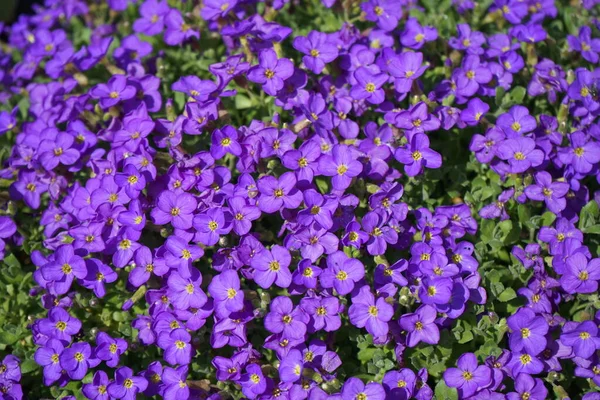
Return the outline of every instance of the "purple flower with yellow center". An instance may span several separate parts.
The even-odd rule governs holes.
[[[71,343],[71,337],[79,332],[82,324],[79,320],[73,317],[61,307],[53,307],[48,313],[48,318],[45,318],[38,321],[38,326],[39,332],[44,334],[51,338],[57,339],[66,344]]]
[[[506,212],[505,205],[514,195],[514,189],[510,189],[502,192],[498,197],[497,201],[491,204],[484,206],[479,212],[480,217],[487,219],[500,218],[500,220],[504,220],[509,219],[508,213]]]
[[[221,235],[226,235],[231,231],[232,227],[231,221],[227,220],[222,208],[218,207],[211,208],[202,213],[195,216],[193,220],[193,225],[197,232],[196,239],[208,247],[214,245],[218,242]]]
[[[402,330],[406,331],[407,339],[406,343],[408,347],[415,347],[420,341],[430,344],[437,344],[440,338],[439,329],[434,322],[437,316],[437,313],[435,308],[429,305],[422,305],[413,313],[408,313],[401,316],[398,322]]]
[[[315,190],[313,189],[309,189],[303,193],[304,202],[306,207],[298,213],[297,220],[299,223],[305,226],[309,226],[315,223],[320,227],[326,229],[330,229],[333,225],[332,215],[335,211],[337,209],[338,203],[335,199],[326,198]]]
[[[517,0],[494,0],[493,10],[500,10],[500,11],[506,20],[513,24],[519,24],[524,17],[528,15],[528,8],[526,4]]]
[[[487,365],[478,365],[477,357],[472,353],[465,353],[457,360],[457,368],[449,368],[444,372],[443,377],[447,386],[457,388],[462,398],[468,398],[489,385],[492,381],[492,371]]]
[[[217,84],[210,80],[203,80],[195,76],[191,75],[189,76],[184,76],[172,84],[172,90],[178,92],[184,93],[200,103],[205,103],[210,99],[212,94],[218,90]]]
[[[202,18],[208,21],[212,20],[216,20],[220,18],[225,18],[230,11],[235,8],[237,4],[237,0],[208,0],[203,2],[203,6],[201,12]]]
[[[377,105],[382,103],[385,99],[385,93],[382,87],[384,83],[386,83],[389,77],[386,73],[375,73],[364,67],[360,67],[355,71],[353,75],[357,83],[351,87],[350,94],[354,100],[365,100],[371,104]]]
[[[525,373],[520,373],[515,380],[515,392],[511,392],[507,394],[507,400],[521,400],[525,399],[534,400],[543,400],[547,399],[548,392],[542,380],[538,378],[534,378]]]
[[[408,266],[408,261],[401,259],[391,265],[382,264],[378,264],[374,272],[374,280],[377,285],[382,286],[389,283],[393,283],[400,286],[406,286],[408,283],[407,279],[401,273],[406,270]]]
[[[442,164],[442,159],[441,155],[430,148],[429,138],[425,134],[419,133],[412,137],[412,139],[408,145],[404,148],[398,148],[395,153],[395,158],[401,163],[405,165],[404,169],[407,176],[415,176],[421,173],[424,168],[438,169]]]
[[[180,310],[186,310],[190,308],[201,308],[207,301],[207,297],[200,287],[202,280],[202,276],[196,269],[192,269],[192,273],[190,277],[185,278],[177,272],[172,272],[169,277],[167,283],[167,294],[174,308]]]
[[[267,380],[264,376],[259,365],[254,363],[252,363],[246,366],[245,373],[241,377],[238,383],[242,386],[242,391],[244,395],[250,399],[254,399],[266,391],[267,387]]]
[[[319,144],[312,139],[301,144],[298,150],[288,150],[281,159],[282,164],[289,169],[295,171],[298,182],[303,181],[312,182],[314,174],[314,170],[318,167],[317,159],[321,156],[321,150]]]
[[[423,304],[435,305],[436,304],[446,304],[450,301],[452,293],[453,283],[451,279],[442,277],[425,277],[422,281],[418,291],[419,298]]]
[[[126,194],[132,199],[137,199],[140,193],[146,186],[146,178],[133,164],[129,164],[124,167],[123,172],[115,174],[115,183],[120,186],[125,188]]]
[[[460,68],[456,69],[453,74],[453,76],[456,82],[456,93],[461,96],[469,97],[474,95],[479,89],[481,85],[489,83],[492,79],[492,74],[489,67],[482,64],[478,55],[468,55],[463,61]]]
[[[164,359],[172,365],[180,364],[181,365],[186,365],[190,363],[192,355],[191,336],[184,328],[178,328],[168,332],[164,331],[159,334],[157,341],[157,345],[164,350]]]
[[[399,93],[409,93],[414,81],[420,77],[428,67],[427,65],[423,65],[423,54],[419,52],[403,52],[400,55],[393,57],[388,65],[388,73],[395,78],[394,85],[395,90]]]
[[[103,109],[107,109],[117,104],[121,101],[131,99],[136,95],[136,91],[134,87],[128,84],[127,79],[124,75],[115,75],[105,84],[99,84],[92,88],[90,92],[91,98],[99,99],[100,105]]]
[[[452,37],[447,41],[452,48],[460,50],[466,50],[467,54],[478,55],[485,53],[481,46],[486,42],[484,34],[478,31],[472,32],[471,27],[467,24],[457,24],[458,37]]]
[[[563,331],[560,337],[560,340],[564,345],[572,347],[575,356],[583,358],[590,358],[600,347],[600,339],[598,336],[598,326],[592,321],[585,321],[580,323],[571,323],[567,324],[563,327]]]
[[[249,69],[247,76],[250,81],[263,85],[262,86],[264,91],[271,96],[277,95],[277,92],[284,87],[284,81],[290,77],[291,77],[294,71],[294,64],[288,59],[284,58],[278,59],[276,52],[271,49],[266,49],[261,51],[258,57],[259,59],[259,64]]]
[[[489,105],[478,98],[473,98],[469,100],[466,109],[461,111],[460,116],[460,120],[464,123],[469,126],[476,126],[489,110]]]
[[[151,210],[151,214],[153,221],[156,225],[164,225],[170,222],[175,228],[184,230],[192,227],[193,214],[197,206],[197,201],[191,194],[183,192],[177,194],[171,191],[163,191],[158,197],[155,207]]]
[[[536,148],[535,141],[532,139],[524,137],[519,137],[505,140],[499,144],[496,153],[500,159],[508,161],[511,173],[520,173],[524,172],[531,167],[539,166],[543,162],[545,157],[543,151]]]
[[[318,224],[313,224],[312,226],[304,228],[298,231],[293,237],[299,242],[300,252],[303,258],[309,259],[314,263],[324,253],[330,254],[338,249],[339,245],[339,240],[336,235],[322,228],[318,227]]]
[[[179,10],[175,9],[172,9],[165,15],[164,20],[166,29],[164,33],[164,39],[165,43],[171,46],[178,45],[192,38],[199,39],[200,37],[200,33],[192,28],[188,23],[186,23]]]
[[[48,184],[44,182],[38,177],[36,172],[26,172],[23,170],[19,172],[17,182],[16,180],[10,188],[16,192],[14,194],[15,198],[24,200],[26,205],[34,209],[40,208],[40,197],[48,188]]]
[[[84,378],[89,368],[93,368],[99,364],[100,360],[92,356],[92,350],[90,345],[85,342],[76,342],[66,349],[60,354],[60,365],[67,373],[72,380],[80,380]]]
[[[393,370],[388,372],[384,375],[382,383],[387,392],[388,398],[396,400],[407,400],[411,398],[415,390],[417,381],[415,373],[411,370],[407,368],[403,368],[398,371]]]
[[[392,306],[386,302],[384,298],[380,297],[376,299],[370,291],[369,286],[365,285],[359,290],[359,294],[353,297],[351,306],[348,311],[348,315],[351,323],[355,326],[361,328],[365,327],[368,332],[374,337],[384,336],[388,334],[389,328],[388,322],[393,318],[394,310]]]
[[[344,252],[340,251],[336,251],[327,257],[327,267],[320,276],[321,285],[325,288],[334,288],[338,294],[343,296],[351,292],[354,288],[355,284],[363,278],[365,274],[365,270],[363,265],[359,260],[352,258],[348,258]]]
[[[192,263],[201,257],[204,253],[203,249],[198,246],[193,244],[191,245],[185,240],[177,236],[170,236],[165,243],[165,249],[167,250],[164,254],[164,258],[166,266],[176,269],[182,277],[187,278],[193,273]],[[154,265],[152,265],[152,272],[154,272]],[[145,267],[148,267],[147,262]]]
[[[312,328],[311,331],[318,331],[322,329],[328,332],[333,332],[340,328],[341,324],[341,319],[339,315],[341,308],[339,301],[336,297],[331,296],[319,298],[315,297],[311,298],[303,298],[301,301],[301,308],[311,317],[311,322],[308,326]]]
[[[63,294],[68,292],[75,278],[84,279],[88,273],[83,258],[75,254],[73,246],[69,245],[62,245],[54,252],[54,260],[45,265],[41,269],[41,273],[44,278],[49,281],[53,281],[53,288],[56,294]]]
[[[570,35],[567,36],[567,42],[571,51],[575,51],[580,52],[583,58],[593,64],[598,63],[599,58],[598,54],[600,51],[600,39],[591,39],[592,29],[588,26],[580,27],[578,36]]]
[[[228,198],[229,214],[226,218],[232,221],[232,228],[235,233],[242,236],[248,233],[252,227],[252,222],[251,222],[261,217],[261,213],[258,207],[249,203],[244,197],[238,196]]]
[[[227,125],[219,129],[213,131],[211,140],[212,144],[210,150],[211,155],[217,160],[221,159],[228,153],[229,153],[235,156],[240,156],[242,152],[242,148],[238,141],[238,131],[232,125]]]
[[[526,352],[513,352],[509,361],[506,366],[511,372],[515,377],[520,373],[533,374],[537,374],[543,371],[544,365],[542,361],[538,357]]]
[[[525,188],[525,193],[529,199],[545,202],[547,208],[554,213],[557,214],[566,208],[566,199],[565,197],[570,189],[570,185],[565,182],[553,182],[552,177],[547,171],[540,171],[535,174],[535,184],[530,185]]]
[[[292,279],[294,284],[303,287],[311,289],[315,289],[317,285],[318,278],[322,272],[322,269],[313,265],[311,259],[302,259],[298,264],[298,269],[292,273]]]
[[[133,374],[133,370],[127,367],[121,367],[115,371],[115,380],[109,384],[107,388],[109,395],[116,399],[133,400],[137,399],[137,394],[145,391],[148,385],[147,379],[142,376],[136,376]]]
[[[532,131],[536,128],[537,124],[535,117],[531,116],[527,108],[519,105],[515,105],[506,113],[501,114],[498,118],[496,124],[500,128],[501,128],[508,138],[517,138],[522,136],[527,133]]]
[[[10,112],[6,111],[0,111],[0,135],[1,135],[11,130],[15,127],[17,123],[16,119],[16,115],[19,109],[20,108],[16,107]]]
[[[264,249],[254,256],[250,261],[250,265],[254,270],[254,281],[260,286],[265,289],[270,288],[274,283],[281,288],[288,288],[291,282],[291,274],[289,270],[289,266],[291,262],[291,256],[288,250],[284,247],[275,244],[270,250]]]
[[[521,308],[518,312],[508,317],[507,324],[511,331],[509,338],[509,344],[512,351],[519,351],[523,350],[533,355],[537,355],[545,349],[547,342],[546,335],[549,329],[548,324],[543,316],[537,316],[535,312],[528,308]]]
[[[294,209],[298,207],[302,201],[302,193],[296,187],[297,181],[294,172],[285,172],[278,179],[272,176],[265,176],[259,179],[257,184],[260,195],[258,202],[258,206],[260,210],[266,213],[274,213],[282,208]]]
[[[352,246],[358,249],[359,248],[370,239],[369,233],[363,231],[360,223],[356,221],[351,221],[346,227],[346,232],[342,240],[343,246]]]
[[[566,292],[571,294],[580,293],[586,294],[596,292],[598,289],[598,280],[600,280],[600,259],[592,259],[589,263],[586,256],[581,253],[575,253],[568,257],[566,261],[566,270],[559,280],[562,287]]]
[[[398,26],[398,22],[402,14],[401,4],[393,0],[370,0],[361,4],[361,8],[365,13],[365,18],[369,21],[376,22],[381,29],[385,31],[393,31]]]
[[[387,244],[395,244],[398,240],[398,234],[394,229],[386,225],[385,224],[387,219],[381,211],[373,211],[366,214],[361,221],[364,231],[369,234],[369,238],[366,243],[369,254],[374,255],[379,255],[384,254],[387,248]]]
[[[126,341],[120,338],[112,338],[105,332],[99,332],[96,337],[97,346],[95,349],[95,355],[101,360],[106,361],[106,365],[113,368],[117,366],[119,362],[119,357],[127,350],[128,346]]]
[[[242,310],[244,305],[244,293],[240,288],[240,280],[236,271],[232,270],[226,270],[213,278],[208,288],[209,293],[215,300],[215,312],[218,318],[228,317],[233,312]]]
[[[43,346],[37,349],[34,355],[34,359],[36,363],[43,367],[44,384],[48,386],[52,385],[55,382],[60,379],[64,372],[63,368],[60,363],[60,357],[64,349],[63,343],[57,339],[50,338]]]
[[[301,379],[302,373],[304,369],[304,359],[302,354],[300,350],[296,349],[293,349],[282,359],[278,369],[280,378],[282,382],[295,382]]]
[[[567,165],[571,166],[575,172],[582,174],[586,174],[590,172],[594,166],[600,161],[600,145],[593,140],[590,140],[590,136],[580,131],[576,131],[569,135],[570,147],[560,149],[558,155],[560,161]]]
[[[305,66],[315,74],[320,74],[323,70],[326,64],[331,62],[337,58],[339,52],[335,44],[328,42],[328,35],[317,31],[311,31],[306,37],[302,36],[298,36],[294,39],[293,44],[294,48],[305,55],[302,59]]]
[[[345,382],[342,391],[342,400],[382,400],[386,399],[386,393],[380,383],[372,382],[365,385],[359,378],[352,377]]]
[[[495,150],[497,147],[506,137],[503,131],[495,127],[494,128],[488,129],[484,136],[479,134],[473,135],[469,148],[471,151],[475,152],[475,155],[478,161],[482,163],[490,163],[496,155]]]
[[[107,387],[109,384],[109,379],[107,374],[103,371],[96,371],[94,375],[91,383],[84,384],[82,388],[82,392],[88,399],[95,400],[110,400],[110,395],[108,394]]]
[[[133,25],[133,30],[138,33],[142,33],[149,36],[157,35],[164,30],[164,16],[168,13],[170,9],[167,1],[147,0],[141,4],[139,10],[141,18],[136,20]]]
[[[421,26],[417,18],[409,17],[405,24],[404,29],[400,37],[400,41],[403,46],[413,49],[419,49],[427,42],[432,41],[437,39],[438,35],[436,28],[429,26]]]
[[[332,185],[335,190],[344,190],[350,186],[352,179],[360,174],[363,169],[362,163],[356,159],[350,147],[346,145],[336,145],[332,148],[331,155],[323,155],[319,160],[319,172],[323,175],[332,177]]]
[[[79,158],[81,153],[72,147],[74,142],[73,136],[67,133],[60,132],[54,140],[43,140],[38,147],[39,161],[46,170],[50,171],[60,164],[65,165],[73,165]]]

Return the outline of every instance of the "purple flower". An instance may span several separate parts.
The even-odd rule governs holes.
[[[83,279],[87,276],[87,271],[84,260],[79,256],[75,254],[73,246],[69,245],[63,245],[58,248],[54,254],[54,260],[43,266],[41,270],[42,275],[46,280],[54,282],[53,287],[57,294],[65,294],[70,288],[72,283],[75,278]]]
[[[479,89],[481,85],[488,83],[492,80],[492,74],[489,67],[482,65],[479,56],[475,55],[469,55],[464,59],[460,68],[454,71],[453,76],[456,82],[456,93],[462,96],[469,97],[474,95]]]
[[[166,29],[164,35],[164,39],[165,43],[172,46],[180,44],[192,38],[200,39],[200,35],[198,31],[192,29],[191,26],[186,23],[178,9],[171,9],[164,18]]]
[[[91,383],[84,384],[82,388],[82,392],[88,399],[97,400],[109,400],[110,396],[107,391],[107,388],[109,384],[109,379],[107,374],[103,371],[97,371],[94,375]]]
[[[544,385],[543,381],[538,378],[534,378],[527,374],[523,373],[516,376],[515,385],[515,392],[507,393],[507,400],[521,400],[525,398],[532,400],[543,400],[547,398],[548,391]]]
[[[361,4],[361,8],[365,13],[365,18],[369,21],[376,22],[379,27],[385,31],[393,31],[397,26],[402,13],[401,4],[393,0],[370,0]]]
[[[303,143],[298,150],[290,150],[286,152],[281,159],[282,164],[288,169],[296,171],[296,176],[298,181],[303,181],[312,182],[315,169],[317,169],[318,165],[317,161],[321,155],[321,150],[319,145],[315,140],[310,140]]]
[[[387,218],[379,212],[373,211],[374,212],[369,212],[362,218],[362,226],[365,232],[369,233],[369,238],[366,243],[369,254],[374,255],[379,255],[384,254],[387,248],[387,244],[395,244],[398,240],[398,235],[396,231],[390,227],[384,225]]]
[[[244,197],[236,196],[228,199],[229,210],[228,211],[229,215],[225,218],[232,221],[232,228],[235,233],[242,236],[248,233],[252,227],[252,221],[260,218],[261,214],[259,208],[250,204]]]
[[[45,345],[37,349],[34,355],[34,361],[43,367],[44,384],[49,386],[60,379],[64,372],[63,368],[60,363],[60,357],[64,349],[63,343],[59,340],[51,338],[45,343]]]
[[[460,116],[460,120],[469,126],[475,126],[479,123],[481,119],[489,110],[489,105],[478,98],[473,98],[469,100],[466,110],[461,111]]]
[[[301,308],[297,307],[295,308],[291,300],[287,297],[279,296],[274,299],[270,306],[270,312],[266,315],[264,323],[267,330],[273,333],[281,333],[284,337],[292,339],[299,338],[303,338],[306,332],[306,324],[308,321],[308,317]]]
[[[280,378],[282,382],[295,382],[300,380],[304,367],[304,360],[301,352],[297,349],[293,349],[282,359],[278,369]]]
[[[235,8],[237,4],[237,0],[208,0],[203,3],[203,7],[201,11],[201,16],[206,20],[215,20],[219,18],[225,18],[230,11]]]
[[[90,91],[90,95],[94,98],[100,100],[100,105],[103,109],[107,109],[117,104],[121,101],[131,99],[136,95],[136,91],[134,87],[129,85],[127,79],[124,75],[115,75],[105,84],[98,84]]]
[[[240,377],[239,383],[242,387],[242,391],[244,395],[250,399],[254,399],[263,393],[264,393],[267,387],[267,381],[263,374],[259,365],[254,363],[252,363],[246,366],[246,372]]]
[[[215,309],[216,315],[220,318],[228,317],[233,312],[242,310],[244,303],[244,293],[240,288],[240,281],[237,272],[232,270],[226,270],[213,278],[208,288],[210,294],[215,300]]]
[[[172,365],[180,364],[181,365],[186,365],[190,363],[192,355],[191,336],[185,329],[179,328],[168,332],[164,331],[159,334],[157,341],[157,345],[164,350],[164,359]]]
[[[423,74],[427,68],[427,65],[423,66],[423,54],[419,52],[404,52],[399,55],[392,58],[388,65],[388,71],[390,75],[396,78],[394,84],[395,90],[399,93],[406,93],[410,92],[413,82]]]
[[[540,150],[535,148],[535,142],[533,139],[522,137],[517,138],[508,139],[499,144],[497,150],[497,154],[500,158],[509,162],[512,173],[520,173],[524,172],[531,167],[535,167],[541,164],[544,159],[544,153]]]
[[[106,361],[106,365],[115,368],[119,362],[119,356],[126,351],[128,346],[125,340],[118,338],[115,339],[110,337],[106,332],[99,332],[96,337],[97,346],[95,350],[96,356],[101,360]]]
[[[333,332],[340,328],[341,324],[341,319],[338,313],[340,312],[341,308],[339,301],[336,297],[325,297],[321,298],[303,298],[301,301],[301,308],[310,316],[311,320],[310,326],[316,331],[323,329],[328,332]]]
[[[560,284],[566,292],[571,294],[578,293],[592,293],[598,291],[598,280],[600,280],[600,259],[593,259],[589,262],[585,255],[581,253],[576,253],[567,258],[566,263],[566,270],[560,279]]]
[[[444,381],[448,386],[457,388],[463,397],[469,397],[476,393],[487,386],[491,383],[491,369],[484,365],[479,365],[476,356],[472,353],[464,353],[457,361],[457,368],[450,368],[445,371],[443,375]]]
[[[137,394],[146,390],[148,383],[147,379],[141,376],[134,376],[132,370],[127,367],[121,367],[115,371],[115,380],[108,385],[107,390],[110,396],[118,399],[133,400],[137,398]]]
[[[212,144],[210,150],[211,155],[217,160],[223,158],[225,154],[229,153],[235,156],[240,156],[242,152],[242,148],[238,142],[238,132],[234,127],[227,125],[220,129],[216,129],[212,134]]]
[[[85,342],[76,342],[66,349],[60,354],[60,365],[67,373],[72,380],[79,380],[83,379],[89,369],[97,366],[100,360],[92,356],[92,350],[90,345]]]
[[[455,37],[449,39],[448,42],[452,48],[460,50],[466,50],[467,54],[478,55],[485,53],[481,47],[486,41],[484,34],[476,31],[472,32],[469,24],[457,24],[457,29],[459,36],[455,38]]]
[[[319,160],[319,172],[324,175],[332,177],[332,185],[334,189],[342,191],[349,187],[353,177],[358,176],[362,171],[363,167],[361,163],[352,155],[352,151],[350,147],[345,145],[335,145],[332,150],[330,155],[323,155]]]
[[[384,73],[374,73],[365,67],[359,67],[354,73],[354,77],[357,83],[351,87],[350,95],[357,100],[365,100],[370,103],[375,105],[380,104],[385,100],[385,93],[382,87],[384,83],[386,83],[389,77]]]
[[[133,25],[133,30],[137,33],[142,33],[149,36],[157,35],[164,30],[164,17],[170,11],[167,1],[150,0],[146,0],[140,6],[139,10],[141,18],[136,20]]]
[[[191,195],[187,193],[183,193],[177,194],[170,191],[162,191],[156,202],[156,207],[151,210],[151,215],[155,224],[159,225],[163,225],[170,222],[175,228],[182,229],[188,229],[192,227],[193,213],[196,209],[197,205],[196,199]]]
[[[200,287],[202,280],[202,275],[193,268],[192,273],[189,277],[185,278],[177,272],[173,272],[169,277],[167,283],[167,294],[174,308],[180,310],[186,310],[190,308],[200,309],[207,301],[207,297]]]
[[[442,164],[442,159],[440,154],[434,151],[429,148],[430,143],[427,135],[419,133],[412,137],[409,145],[405,148],[399,148],[396,150],[395,157],[399,162],[405,165],[405,171],[408,176],[415,176],[421,173],[424,167],[434,169],[439,168]]]
[[[193,220],[193,226],[198,231],[197,240],[207,246],[215,245],[218,242],[221,235],[226,235],[231,231],[232,227],[231,221],[227,220],[222,208],[210,208],[204,212],[195,216]]]
[[[583,58],[591,63],[596,64],[599,59],[598,52],[600,52],[600,39],[592,39],[591,35],[592,33],[590,26],[580,26],[578,37],[571,35],[567,35],[567,42],[571,51],[575,51],[580,52]]]
[[[421,341],[431,344],[437,344],[439,341],[439,330],[437,326],[434,322],[437,315],[435,308],[429,305],[423,305],[418,308],[415,313],[408,313],[401,316],[399,320],[399,325],[407,334],[407,347],[414,347]]]
[[[360,379],[353,377],[346,380],[342,389],[342,400],[366,399],[371,400],[383,400],[387,398],[384,390],[380,383],[372,382],[365,385]]]
[[[566,206],[566,201],[565,197],[570,188],[568,183],[564,182],[553,182],[552,177],[547,171],[541,171],[535,174],[535,178],[536,184],[530,185],[525,189],[525,193],[529,199],[540,201],[544,201],[549,210],[556,214],[560,213]]]
[[[598,326],[592,321],[586,321],[579,323],[571,323],[569,327],[566,324],[560,337],[562,344],[573,347],[574,356],[585,358],[591,357],[600,347],[600,339],[598,336]]]
[[[341,251],[337,251],[327,256],[327,269],[324,270],[320,278],[322,286],[326,288],[334,288],[337,292],[339,294],[343,296],[351,292],[357,282],[364,278],[365,272],[363,264],[358,259],[349,258]]]
[[[579,131],[577,131],[570,134],[569,138],[570,144],[570,148],[563,148],[559,150],[558,156],[561,162],[572,167],[577,173],[586,174],[591,171],[594,165],[600,162],[600,145],[596,142],[592,140],[589,140],[589,136]]]
[[[77,334],[80,330],[82,324],[77,318],[71,317],[67,311],[60,307],[53,307],[48,313],[48,318],[41,319],[38,323],[38,328],[40,332],[51,338],[59,339],[62,343],[67,344],[71,342],[71,337]]]
[[[168,400],[185,399],[189,398],[190,394],[190,389],[187,383],[188,367],[186,366],[181,366],[176,369],[168,367],[165,367],[162,374],[162,381],[165,386],[164,391],[162,394],[164,398]]]
[[[293,63],[286,58],[278,59],[277,55],[273,49],[265,49],[259,53],[259,64],[251,68],[248,72],[248,79],[253,82],[261,84],[263,86],[263,90],[269,95],[274,96],[284,87],[284,81],[288,78],[292,76],[294,69]]]
[[[514,351],[519,351],[523,350],[533,355],[537,355],[545,349],[547,341],[545,336],[549,330],[549,326],[544,317],[540,316],[536,316],[535,312],[527,308],[521,308],[518,312],[510,316],[507,320],[507,324],[512,332],[509,337],[509,342],[510,348]]]
[[[281,288],[288,288],[291,282],[291,274],[289,270],[289,266],[291,261],[291,255],[287,249],[279,245],[275,245],[269,250],[265,249],[261,251],[253,257],[250,263],[251,267],[255,269],[254,274],[254,281],[260,286],[265,289],[270,288],[274,283]]]
[[[520,137],[524,134],[533,131],[536,127],[536,122],[535,117],[531,116],[528,109],[523,106],[515,105],[506,113],[500,115],[497,120],[497,126],[502,129],[508,138],[516,138]]]
[[[350,322],[354,325],[360,328],[365,327],[370,334],[375,337],[387,335],[389,328],[388,323],[393,316],[394,310],[392,306],[386,302],[384,298],[380,297],[376,299],[370,291],[369,286],[363,286],[358,293],[352,300],[352,304],[348,311]]]
[[[266,213],[273,213],[283,208],[294,209],[298,207],[302,201],[302,193],[296,187],[296,178],[293,172],[285,172],[278,179],[272,176],[265,176],[258,180],[258,187],[260,194],[258,201],[258,206],[260,210]]]
[[[311,31],[306,37],[302,36],[298,36],[294,38],[293,45],[295,49],[305,54],[302,59],[306,67],[314,73],[319,74],[324,70],[325,64],[329,63],[336,59],[338,55],[338,49],[333,43],[329,43],[327,34],[316,31]]]

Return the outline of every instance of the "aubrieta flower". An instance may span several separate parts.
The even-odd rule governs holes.
[[[431,344],[438,344],[440,335],[439,329],[434,322],[437,316],[436,309],[429,305],[422,305],[415,312],[402,315],[398,321],[400,326],[407,333],[407,340],[406,342],[408,347],[415,347],[420,341]]]
[[[566,201],[565,197],[570,188],[568,183],[564,182],[553,182],[552,177],[547,171],[540,171],[535,176],[536,184],[530,185],[525,189],[525,193],[529,199],[545,202],[547,208],[551,211],[556,214],[560,213],[566,206]]]
[[[457,368],[450,368],[443,373],[444,380],[448,386],[457,388],[462,396],[466,398],[471,396],[487,386],[491,383],[491,369],[485,365],[479,365],[476,356],[472,353],[464,353],[457,361]]]
[[[388,322],[392,318],[394,311],[392,306],[386,302],[384,298],[380,297],[375,299],[368,286],[364,286],[359,290],[359,294],[353,297],[352,302],[348,312],[349,317],[352,324],[360,328],[365,327],[368,332],[375,337],[387,335],[389,329]]]
[[[117,399],[133,400],[137,398],[137,394],[144,391],[148,385],[148,381],[143,376],[134,376],[132,370],[127,367],[121,367],[115,371],[115,380],[109,384],[106,391],[113,397]]]
[[[442,164],[441,155],[430,148],[429,138],[424,134],[419,133],[413,136],[412,139],[406,148],[398,148],[395,154],[396,159],[401,163],[405,165],[405,171],[408,176],[415,176],[419,174],[423,171],[423,168],[439,168]]]
[[[332,177],[331,179],[333,188],[337,190],[343,190],[350,186],[352,179],[360,174],[363,169],[363,165],[353,156],[352,151],[347,145],[335,145],[331,151],[331,155],[324,155],[319,158],[319,163],[318,167],[321,174]]]
[[[353,290],[356,283],[364,277],[365,272],[363,264],[358,259],[349,258],[341,251],[337,251],[327,256],[327,267],[323,272],[320,278],[322,286],[326,288],[334,288],[339,295],[345,295],[349,293]]]
[[[288,78],[292,76],[294,69],[293,63],[289,60],[284,58],[279,59],[276,53],[271,49],[265,49],[259,53],[259,64],[251,68],[248,72],[248,79],[253,82],[261,84],[264,90],[267,94],[275,96],[284,86],[284,81]]]
[[[335,60],[338,55],[338,48],[333,44],[328,42],[328,35],[317,31],[311,31],[306,37],[300,36],[294,37],[293,45],[295,49],[305,54],[302,59],[305,66],[311,71],[316,74],[320,74],[325,67],[325,65]]]
[[[575,51],[580,52],[583,58],[591,63],[596,64],[599,59],[598,52],[600,52],[600,39],[592,39],[592,32],[589,26],[580,27],[578,36],[568,35],[567,38],[567,42],[571,51]]]

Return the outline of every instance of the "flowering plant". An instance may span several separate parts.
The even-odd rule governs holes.
[[[560,6],[552,0],[201,0],[47,0],[30,16],[23,16],[10,26],[0,25],[0,132],[2,139],[0,182],[0,326],[0,399],[238,399],[525,399],[567,398],[600,399],[599,281],[600,183],[600,89],[598,0],[583,0]]]

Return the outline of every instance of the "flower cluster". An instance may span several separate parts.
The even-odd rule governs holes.
[[[207,0],[202,2],[46,0],[45,5],[6,28],[7,43],[0,52],[0,96],[12,107],[0,113],[0,132],[11,144],[1,174],[11,201],[0,217],[0,256],[6,244],[34,265],[32,297],[39,299],[44,311],[30,322],[32,349],[28,354],[42,370],[40,379],[59,396],[103,400],[158,396],[172,400],[237,397],[253,399],[433,399],[451,394],[462,399],[546,399],[549,386],[564,399],[559,373],[564,369],[600,387],[598,290],[600,259],[593,257],[599,246],[586,235],[600,232],[596,187],[600,181],[599,70],[595,70],[600,44],[589,25],[578,28],[577,35],[553,34],[558,11],[553,1],[494,0],[490,6],[459,0],[441,2],[460,23],[437,27],[414,0],[308,1],[308,13],[331,15],[337,24],[330,28],[289,21],[304,5],[296,1]],[[22,399],[18,358],[8,354],[0,368],[0,399]],[[575,8],[587,23],[597,1],[591,0]],[[585,400],[597,399],[600,394],[586,388]],[[439,2],[422,1],[431,14]],[[565,44],[558,56],[546,47]],[[583,397],[582,387],[575,384],[568,390]]]

